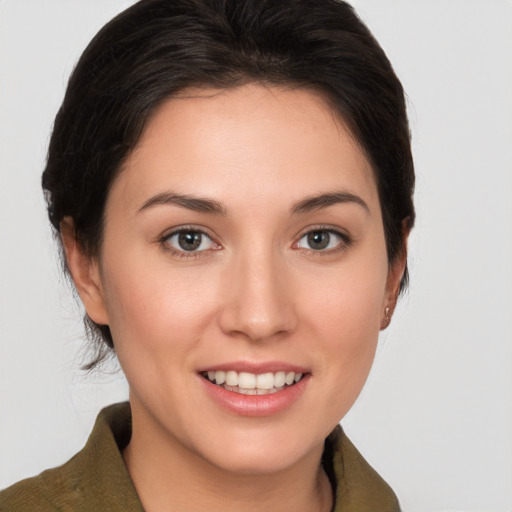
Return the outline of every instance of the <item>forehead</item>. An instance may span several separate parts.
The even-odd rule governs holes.
[[[226,90],[210,89],[189,89],[163,103],[148,123],[136,148],[126,161],[120,174],[113,187],[113,193],[121,188],[125,200],[129,198],[141,202],[149,195],[161,192],[166,188],[179,192],[218,197],[222,200],[239,199],[259,201],[264,204],[270,201],[296,201],[298,196],[342,188],[366,197],[366,202],[378,201],[373,171],[368,161],[344,123],[319,93],[310,90],[272,87],[250,84]]]

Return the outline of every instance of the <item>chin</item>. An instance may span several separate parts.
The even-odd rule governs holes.
[[[217,442],[213,439],[201,456],[213,465],[226,472],[244,475],[268,475],[278,473],[291,468],[307,457],[316,457],[320,458],[323,451],[324,437],[320,435],[314,440],[307,442],[308,435],[296,429],[290,436],[290,427],[284,432],[269,431],[257,432],[246,431],[239,434],[225,432],[225,441]]]
[[[301,461],[305,454],[301,454],[291,451],[289,452],[280,450],[279,453],[274,452],[270,453],[266,450],[261,450],[257,447],[251,450],[238,450],[232,447],[232,452],[226,458],[226,455],[217,457],[213,455],[210,461],[218,468],[229,473],[243,475],[261,476],[274,474],[282,472],[292,467]]]

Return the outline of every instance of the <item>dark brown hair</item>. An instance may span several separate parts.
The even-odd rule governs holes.
[[[124,161],[136,145],[149,118],[165,99],[190,86],[229,88],[249,82],[310,88],[320,91],[345,122],[373,165],[382,211],[388,258],[391,263],[404,251],[404,232],[413,226],[415,215],[413,203],[414,171],[403,89],[382,49],[349,4],[336,0],[142,0],[120,14],[101,29],[85,50],[70,78],[63,103],[56,117],[42,182],[46,196],[50,221],[58,232],[64,216],[73,218],[76,239],[85,252],[94,257],[101,245],[106,200],[111,185]],[[105,356],[113,342],[108,326],[96,324],[86,317],[88,332],[97,343],[97,353],[91,367]],[[400,285],[403,291],[408,279],[407,268]]]

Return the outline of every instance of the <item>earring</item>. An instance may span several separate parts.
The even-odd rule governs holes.
[[[385,312],[385,320],[388,325],[390,321],[390,308],[388,305],[385,309],[384,314]]]

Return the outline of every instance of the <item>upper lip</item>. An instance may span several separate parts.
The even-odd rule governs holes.
[[[198,370],[199,373],[211,371],[231,371],[252,373],[257,375],[267,373],[275,373],[280,371],[300,373],[304,374],[310,372],[307,368],[302,366],[286,362],[274,361],[259,362],[243,361],[232,361],[230,362],[218,363],[203,367]]]

